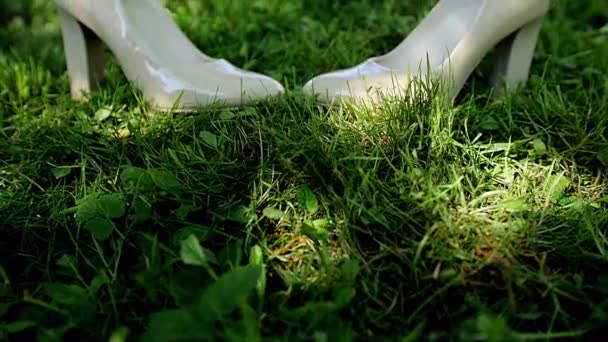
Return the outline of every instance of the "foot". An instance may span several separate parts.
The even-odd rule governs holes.
[[[316,96],[320,102],[328,104],[337,104],[348,102],[359,104],[370,104],[394,97],[402,98],[408,95],[420,93],[412,81],[419,78],[423,81],[439,79],[443,84],[448,99],[453,99],[463,87],[464,83],[486,54],[500,42],[507,42],[506,47],[501,50],[496,63],[497,74],[496,87],[505,81],[509,87],[522,83],[527,79],[536,41],[542,20],[549,7],[549,0],[440,0],[430,13],[402,43],[385,55],[371,58],[354,67],[320,75],[307,82],[303,89],[306,93]]]
[[[118,0],[110,1],[88,0],[56,0],[61,21],[65,49],[73,96],[77,98],[94,88],[99,71],[104,69],[98,44],[104,44],[113,52],[127,78],[142,91],[146,100],[154,106],[161,108],[189,109],[214,105],[232,106],[245,104],[284,93],[284,89],[280,83],[265,75],[240,69],[223,59],[212,58],[199,51],[179,28],[170,15],[156,0]]]

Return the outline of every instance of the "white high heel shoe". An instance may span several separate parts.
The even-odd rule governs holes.
[[[424,80],[429,76],[438,77],[444,82],[449,100],[453,100],[462,88],[472,72],[493,47],[497,46],[497,58],[493,83],[498,95],[503,84],[510,88],[520,85],[527,80],[537,40],[544,16],[549,8],[549,0],[441,0],[402,43],[385,55],[371,58],[354,67],[320,75],[307,82],[304,88],[305,92],[318,97],[318,101],[330,104],[338,104],[346,102],[367,105],[377,103],[386,98],[403,96],[409,92],[414,93],[410,87],[412,79],[420,77]]]
[[[223,59],[214,59],[200,52],[179,28],[158,0],[55,0],[60,20],[72,96],[76,100],[96,88],[103,75],[103,53],[104,43],[112,51],[126,76],[142,91],[147,102],[158,108],[191,109],[215,104],[232,106],[244,104],[283,93],[284,89],[278,82],[264,75],[239,69]]]

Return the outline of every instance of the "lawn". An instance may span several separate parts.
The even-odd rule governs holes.
[[[347,67],[393,48],[424,16],[436,1],[318,0],[168,0],[167,5],[193,42],[209,54],[275,77],[289,88],[285,97],[237,109],[213,109],[184,114],[149,110],[112,60],[106,67],[107,81],[84,103],[71,102],[58,23],[51,0],[0,2],[0,194],[0,340],[151,341],[388,341],[459,340],[463,341],[596,340],[608,329],[608,3],[604,0],[554,1],[540,37],[528,87],[493,100],[490,94],[491,55],[483,62],[453,104],[445,104],[440,95],[394,104],[380,111],[322,108],[299,90],[308,79],[322,72]]]

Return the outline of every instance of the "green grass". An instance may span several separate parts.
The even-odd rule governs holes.
[[[608,4],[604,0],[554,1],[540,38],[528,88],[493,101],[488,87],[491,59],[485,61],[451,107],[434,98],[396,104],[377,113],[319,108],[298,89],[313,75],[360,62],[395,46],[431,8],[432,1],[341,1],[301,0],[209,1],[172,0],[167,3],[183,30],[207,53],[279,79],[289,88],[284,98],[230,111],[211,110],[189,115],[155,112],[142,105],[113,61],[107,67],[108,81],[85,103],[70,101],[58,23],[50,1],[0,2],[0,8],[0,100],[0,339],[53,341],[58,340],[256,341],[447,340],[477,341],[596,340],[608,325]]]

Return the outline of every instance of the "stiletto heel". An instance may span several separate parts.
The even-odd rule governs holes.
[[[496,56],[495,67],[492,79],[492,83],[494,87],[494,96],[499,96],[502,92],[504,86],[508,90],[514,90],[519,87],[523,86],[527,82],[535,49],[544,18],[539,18],[522,27],[522,28],[505,39],[496,46]]]
[[[105,61],[104,56],[105,45],[94,33],[84,26],[79,23],[75,18],[60,7],[56,7],[61,25],[63,43],[69,79],[72,98],[77,100],[81,99],[88,93],[97,89],[103,77]]]

